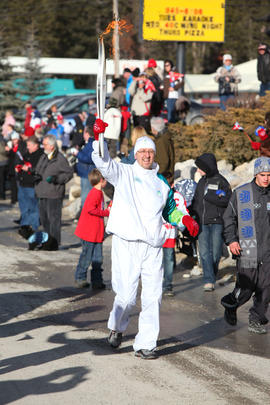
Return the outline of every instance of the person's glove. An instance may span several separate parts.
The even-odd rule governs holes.
[[[99,140],[99,135],[100,133],[104,133],[106,128],[108,125],[108,124],[104,122],[104,121],[100,119],[96,119],[96,120],[93,127],[94,136],[95,140]]]
[[[42,179],[42,176],[41,175],[37,173],[33,173],[33,176],[34,184],[38,184]]]
[[[51,175],[53,176],[48,176],[46,179],[46,181],[50,184],[56,184],[57,180],[56,182],[57,178],[57,176],[55,175]]]
[[[20,173],[22,170],[23,165],[18,164],[18,165],[15,166],[15,171],[18,173]]]
[[[216,196],[217,195],[220,197],[225,197],[226,195],[225,191],[220,189],[219,188],[216,192]]]
[[[188,231],[192,237],[196,237],[199,231],[199,226],[197,222],[190,216],[189,215],[185,215],[182,219],[182,222],[185,227],[186,225],[186,227]]]
[[[253,142],[252,140],[251,145],[252,149],[255,150],[259,150],[260,148],[261,143],[259,142]]]

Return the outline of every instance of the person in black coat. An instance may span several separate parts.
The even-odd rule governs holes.
[[[204,153],[195,160],[198,171],[202,176],[198,183],[194,196],[191,210],[195,215],[200,227],[198,238],[199,246],[199,250],[204,277],[204,291],[213,291],[215,287],[216,275],[217,275],[220,258],[222,254],[223,240],[223,215],[231,196],[231,189],[227,180],[219,173],[215,156],[211,153]]]
[[[261,82],[259,95],[261,96],[265,96],[266,92],[266,90],[270,91],[270,48],[267,44],[263,43],[260,43],[258,47],[257,69],[257,73],[258,79]]]

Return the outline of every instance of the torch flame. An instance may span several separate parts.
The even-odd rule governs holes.
[[[121,35],[123,34],[123,31],[128,32],[133,28],[133,26],[132,24],[128,24],[126,20],[122,19],[118,20],[114,20],[110,22],[104,31],[100,36],[102,38],[116,28],[117,24],[118,26],[118,30]]]

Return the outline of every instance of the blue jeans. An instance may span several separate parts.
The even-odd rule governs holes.
[[[268,90],[269,92],[270,88],[270,82],[262,83],[261,81],[259,95],[261,97],[266,95],[266,91]]]
[[[88,179],[88,176],[87,178],[81,177],[81,207],[83,207],[83,206],[88,194],[92,188],[92,186]]]
[[[178,99],[168,98],[167,101],[167,114],[168,122],[171,123],[176,123],[177,121],[175,106],[176,100]]]
[[[36,231],[40,225],[39,210],[38,200],[36,196],[35,197],[35,192],[34,188],[18,186],[18,198],[19,206],[21,213],[21,219],[20,224],[21,226],[30,225],[32,229]]]
[[[209,224],[207,225],[202,225],[202,229],[198,237],[199,246],[199,250],[202,266],[204,277],[204,283],[210,283],[214,284],[216,280],[216,274],[217,276],[219,262],[222,254],[223,240],[222,232],[223,232],[223,224]]]
[[[91,282],[98,284],[103,281],[102,274],[103,269],[102,268],[103,257],[102,254],[102,243],[97,243],[81,240],[82,247],[82,251],[79,260],[76,270],[75,275],[75,280],[82,281],[87,280],[87,272],[90,265],[92,262]]]
[[[226,104],[228,100],[235,97],[233,94],[229,94],[231,95],[220,95],[220,110],[221,108],[224,112],[226,109]]]
[[[163,286],[163,290],[172,290],[172,284],[174,265],[175,262],[174,257],[174,248],[169,248],[163,247],[163,259],[164,273]]]

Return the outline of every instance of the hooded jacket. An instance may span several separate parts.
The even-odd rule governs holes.
[[[270,49],[268,45],[266,48],[266,51],[264,55],[258,55],[257,62],[257,72],[258,80],[262,82],[262,83],[266,83],[270,81]]]
[[[195,192],[192,204],[192,210],[195,214],[196,218],[200,225],[215,224],[223,224],[223,215],[231,196],[231,189],[228,182],[218,171],[216,159],[214,155],[210,153],[205,153],[198,157],[195,161],[196,166],[206,173],[199,181]]]

